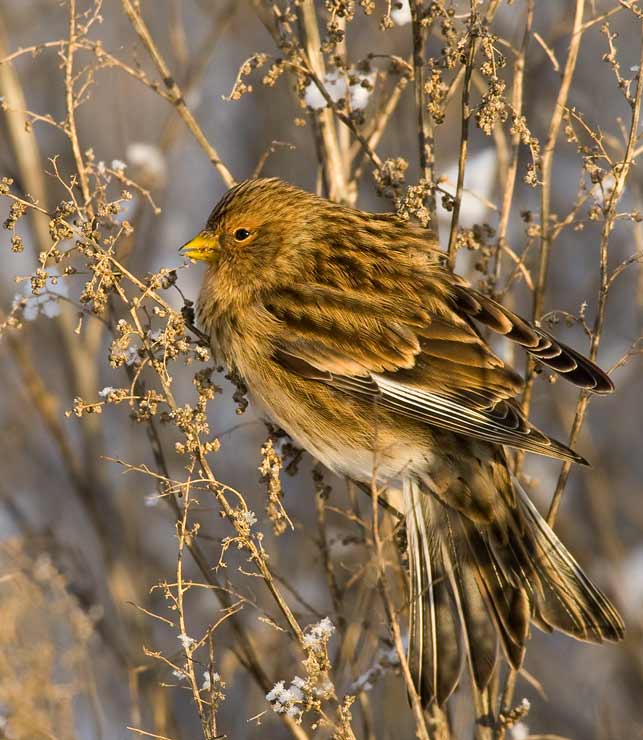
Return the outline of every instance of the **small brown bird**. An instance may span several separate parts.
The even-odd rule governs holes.
[[[427,232],[392,215],[367,213],[330,202],[277,179],[247,180],[228,191],[212,212],[203,231],[181,249],[184,256],[208,263],[198,307],[198,320],[227,366],[240,375],[260,409],[295,440],[333,471],[367,483],[398,484],[403,488],[410,566],[409,664],[422,700],[443,703],[457,685],[466,654],[476,686],[487,687],[501,648],[512,667],[520,667],[530,622],[549,632],[555,629],[589,642],[622,639],[625,627],[617,611],[588,578],[537,511],[509,470],[503,445],[586,464],[584,458],[536,428],[523,415],[515,399],[524,381],[493,353],[476,328],[477,323],[516,342],[541,363],[578,386],[601,395],[613,391],[612,381],[594,363],[476,290],[451,271]]]

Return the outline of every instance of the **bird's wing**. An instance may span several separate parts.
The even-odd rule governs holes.
[[[473,289],[463,280],[456,279],[453,286],[452,299],[458,312],[485,325],[519,344],[538,361],[556,372],[570,382],[589,391],[600,394],[612,393],[614,386],[608,375],[593,362],[571,348],[557,341],[552,335],[521,318],[497,302]]]
[[[397,301],[386,295],[366,295],[361,291],[339,290],[321,285],[294,286],[281,293],[272,293],[267,308],[281,323],[282,331],[275,341],[274,360],[289,371],[309,380],[322,382],[340,391],[373,403],[386,410],[461,434],[561,458],[584,462],[582,458],[565,446],[542,433],[525,418],[513,398],[522,388],[522,380],[495,355],[472,326],[466,312],[461,317],[454,309],[464,298],[435,294],[430,299],[430,313],[421,305],[422,296],[405,296]],[[500,310],[481,303],[477,318],[529,348],[538,348],[537,340],[530,332],[540,331],[516,317],[514,328],[508,327],[497,314]],[[472,299],[466,306],[471,313],[477,308]],[[556,342],[563,356],[569,350]],[[553,345],[554,340],[542,332],[543,337]]]

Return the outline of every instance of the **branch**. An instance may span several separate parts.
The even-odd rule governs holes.
[[[600,247],[600,281],[597,312],[592,331],[592,339],[589,356],[594,362],[597,356],[605,317],[607,300],[610,286],[610,274],[608,270],[608,252],[609,238],[617,216],[616,209],[624,190],[626,181],[633,162],[633,157],[637,143],[641,104],[643,93],[643,43],[641,47],[636,90],[627,145],[623,161],[615,167],[616,179],[608,204],[607,211],[603,224]],[[565,461],[561,471],[547,517],[550,527],[554,524],[572,464]],[[583,391],[578,402],[568,446],[574,446],[584,420],[590,396],[589,392]]]
[[[542,154],[541,225],[541,244],[538,273],[533,300],[532,316],[536,322],[542,313],[547,279],[552,239],[550,224],[551,193],[553,160],[558,136],[565,109],[583,35],[582,26],[585,0],[576,0],[576,7],[568,55],[562,80],[552,114],[547,140]],[[533,361],[529,360],[528,365],[525,390],[523,397],[523,413],[528,416],[532,399],[533,385],[535,378]]]
[[[203,149],[228,188],[234,187],[236,181],[206,136],[187,106],[181,90],[172,75],[163,57],[158,49],[140,12],[139,3],[135,0],[122,0],[123,8],[133,27],[155,64],[169,93],[178,113],[197,141]]]
[[[476,50],[476,38],[473,32],[473,26],[475,19],[472,11],[470,19],[469,42],[468,55],[465,72],[462,96],[461,121],[461,135],[458,166],[458,176],[451,221],[448,248],[449,263],[454,266],[456,254],[456,242],[464,182],[465,168],[467,156],[469,133],[469,121],[471,114],[469,103],[470,96],[471,78]]]

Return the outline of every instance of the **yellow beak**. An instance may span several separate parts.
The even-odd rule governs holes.
[[[212,232],[202,231],[189,241],[179,248],[179,254],[190,259],[202,261],[209,261],[215,258],[220,246],[218,236]]]

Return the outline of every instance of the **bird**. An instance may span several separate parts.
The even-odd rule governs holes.
[[[525,381],[490,348],[482,333],[485,329],[521,346],[535,361],[586,391],[604,396],[615,389],[609,376],[589,359],[470,285],[451,269],[444,253],[426,229],[392,213],[370,213],[327,200],[277,178],[253,178],[232,186],[213,209],[203,229],[179,251],[184,257],[207,263],[196,312],[199,327],[209,338],[216,357],[242,380],[259,412],[334,473],[371,485],[401,488],[408,546],[408,663],[421,703],[443,705],[459,684],[465,664],[478,691],[486,689],[501,656],[515,669],[521,668],[531,624],[591,643],[623,639],[624,621],[605,595],[594,585],[537,510],[509,468],[507,446],[585,465],[584,457],[542,431],[526,418],[517,399]]]

